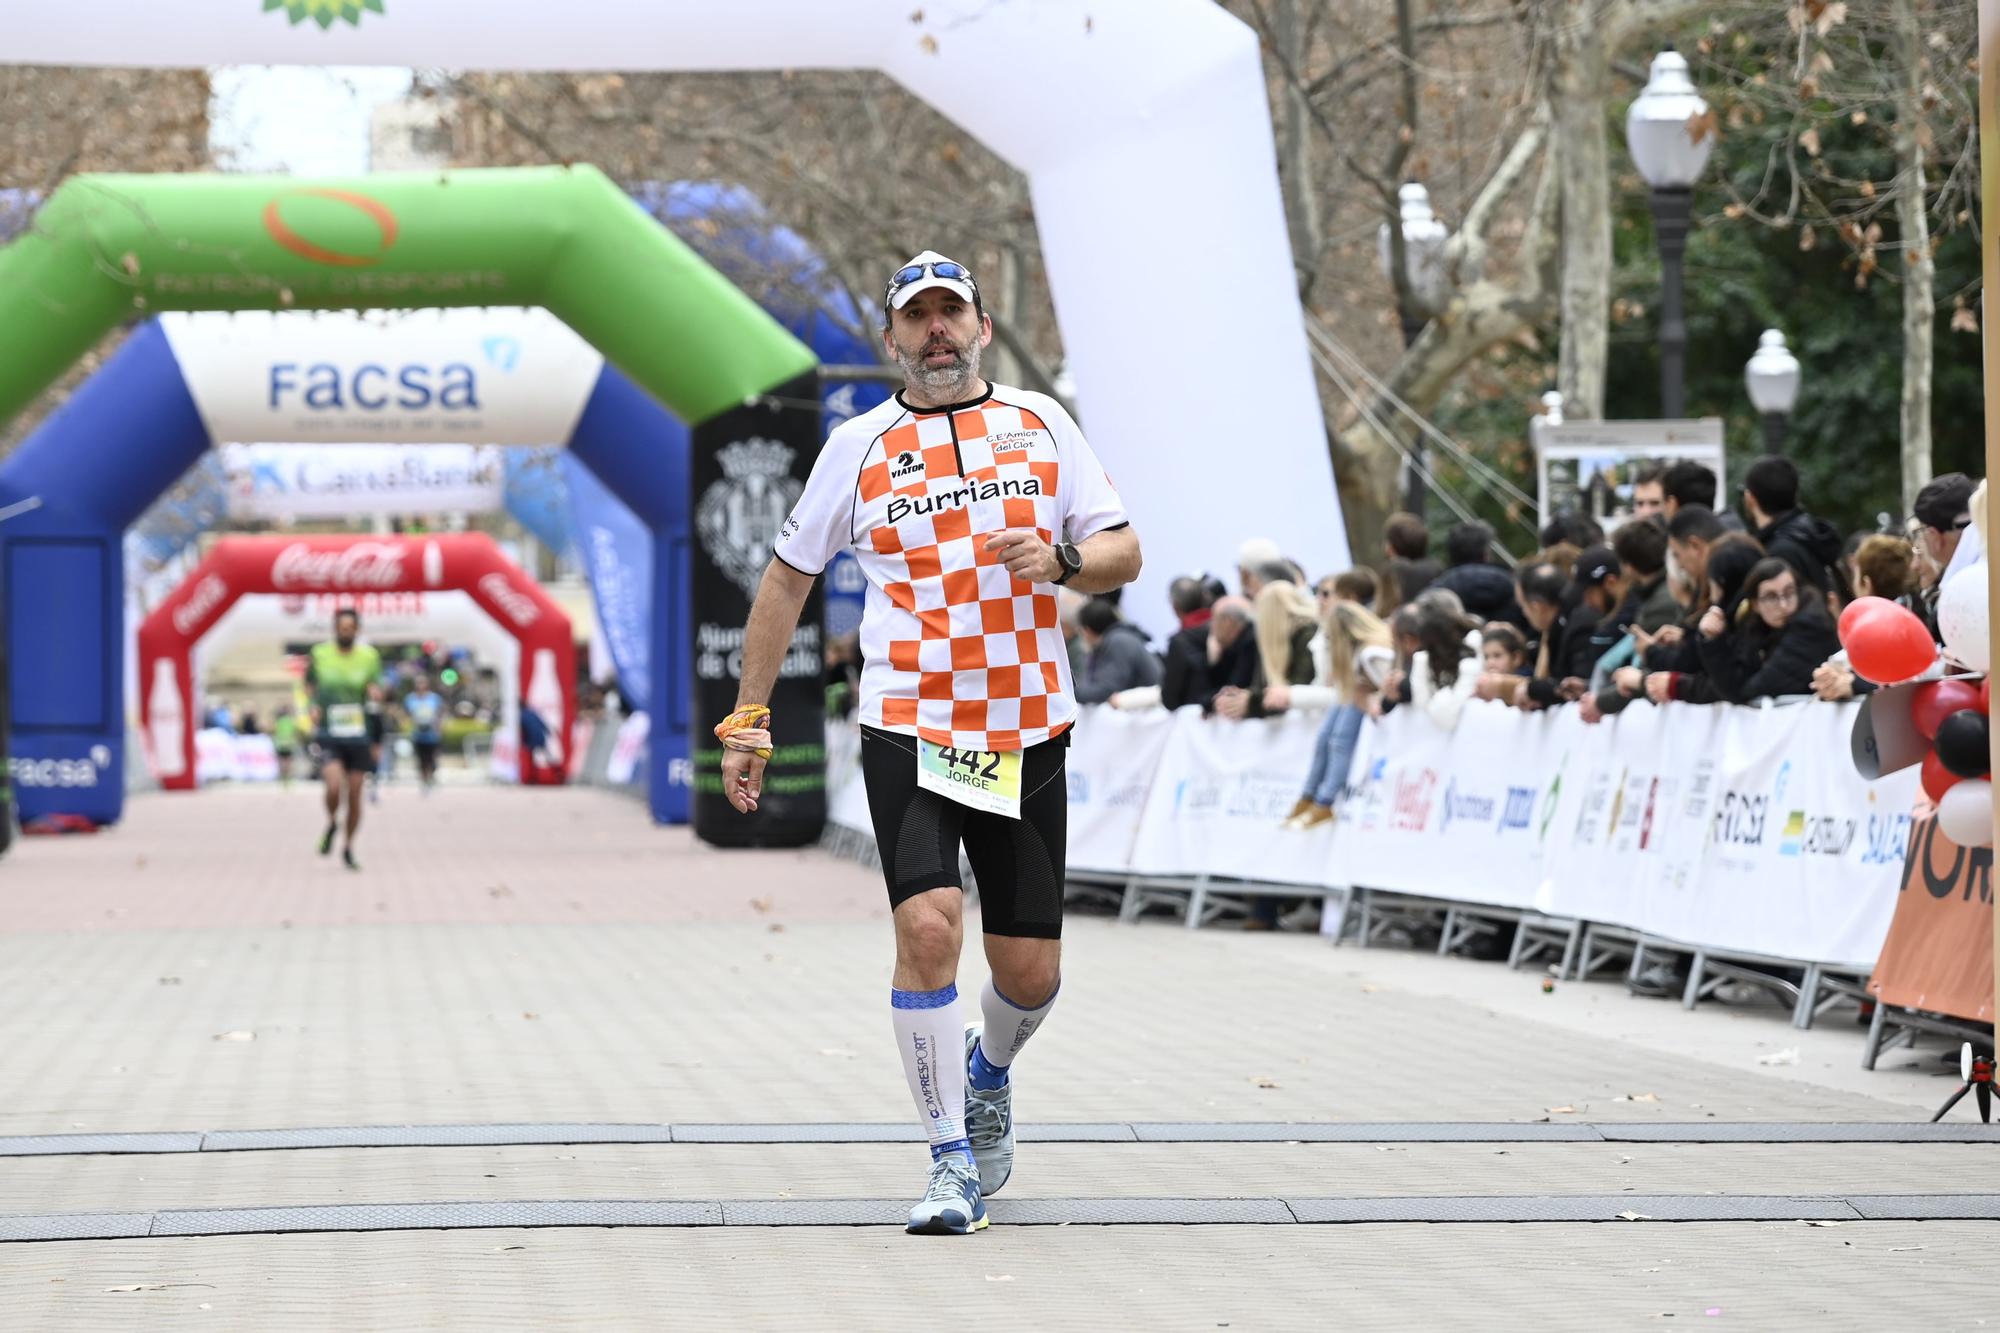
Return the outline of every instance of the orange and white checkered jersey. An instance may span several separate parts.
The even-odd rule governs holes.
[[[802,573],[819,574],[839,551],[852,546],[868,581],[860,636],[864,660],[859,717],[862,723],[960,749],[1022,750],[1063,730],[1078,712],[1053,584],[1019,582],[983,544],[1006,529],[1033,529],[1045,542],[1080,541],[1128,522],[1120,499],[1075,422],[1053,398],[996,384],[983,397],[945,409],[922,411],[904,406],[900,394],[833,430],[775,544],[776,556]]]

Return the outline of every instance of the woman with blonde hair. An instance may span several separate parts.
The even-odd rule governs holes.
[[[1388,624],[1355,602],[1340,601],[1333,604],[1323,625],[1328,671],[1318,685],[1297,687],[1290,691],[1291,703],[1327,706],[1327,712],[1315,742],[1314,755],[1302,795],[1283,826],[1289,829],[1308,829],[1335,819],[1334,806],[1348,778],[1367,698],[1379,692],[1395,667],[1395,652]]]
[[[1254,602],[1254,631],[1258,657],[1252,684],[1246,692],[1227,687],[1217,694],[1216,711],[1227,718],[1260,717],[1283,711],[1282,694],[1277,694],[1268,687],[1310,685],[1316,676],[1313,647],[1319,628],[1314,598],[1296,584],[1287,580],[1272,580],[1259,589]]]

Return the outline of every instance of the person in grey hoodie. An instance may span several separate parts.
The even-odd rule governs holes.
[[[1077,611],[1077,624],[1086,648],[1083,670],[1075,682],[1075,697],[1079,703],[1103,703],[1122,690],[1159,684],[1163,674],[1160,660],[1151,650],[1145,635],[1135,626],[1121,619],[1115,607],[1108,601],[1094,598]]]

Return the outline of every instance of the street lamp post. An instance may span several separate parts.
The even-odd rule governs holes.
[[[1433,212],[1426,188],[1418,182],[1407,182],[1399,188],[1400,229],[1402,233],[1406,282],[1396,283],[1393,243],[1389,223],[1382,223],[1377,237],[1381,269],[1397,292],[1399,321],[1406,348],[1414,344],[1433,317],[1445,307],[1449,293],[1443,258],[1450,232]],[[1411,443],[1412,464],[1406,473],[1406,508],[1417,515],[1424,514],[1427,489],[1419,468],[1424,458],[1424,442],[1420,436]]]
[[[1675,420],[1685,416],[1685,359],[1687,336],[1683,305],[1683,256],[1692,213],[1692,185],[1701,175],[1713,147],[1713,134],[1693,132],[1692,123],[1708,109],[1691,82],[1685,58],[1669,46],[1653,59],[1648,84],[1628,110],[1627,137],[1632,160],[1651,188],[1651,204],[1664,275],[1659,326],[1662,417]]]
[[[1787,347],[1784,334],[1778,329],[1767,329],[1761,334],[1759,347],[1745,366],[1745,381],[1749,397],[1762,418],[1768,453],[1783,454],[1788,421],[1798,399],[1801,379],[1800,363]]]

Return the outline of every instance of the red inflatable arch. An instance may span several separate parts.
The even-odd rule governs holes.
[[[149,615],[138,630],[139,685],[142,727],[163,787],[188,790],[195,786],[196,702],[192,694],[191,650],[235,601],[244,594],[360,594],[462,589],[502,628],[520,640],[522,689],[531,696],[552,668],[561,695],[560,754],[570,754],[576,711],[574,644],[569,616],[484,533],[456,533],[418,536],[324,535],[290,537],[222,537],[176,591]],[[528,784],[562,782],[563,764],[535,765],[524,754],[520,779]],[[178,696],[179,720],[173,718],[173,696]]]

